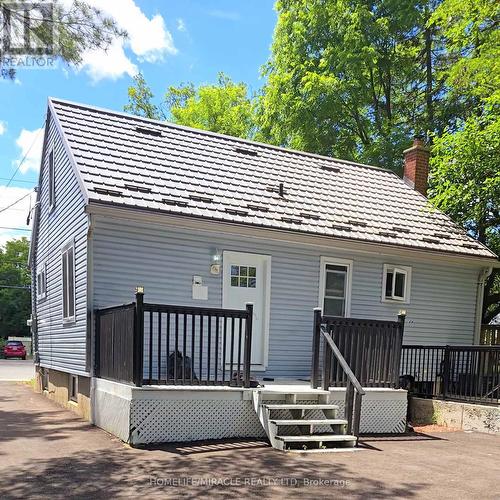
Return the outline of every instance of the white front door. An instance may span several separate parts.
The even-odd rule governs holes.
[[[246,303],[251,302],[254,307],[252,337],[252,350],[251,361],[253,369],[265,368],[267,361],[269,318],[270,288],[270,272],[271,256],[225,251],[223,255],[223,308],[236,309],[244,309]]]

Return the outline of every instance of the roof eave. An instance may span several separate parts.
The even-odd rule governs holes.
[[[474,255],[469,253],[465,253],[437,250],[413,246],[376,242],[353,238],[346,238],[335,236],[330,236],[308,231],[295,230],[286,228],[277,228],[260,224],[256,224],[226,220],[218,218],[176,213],[166,210],[154,209],[147,207],[143,208],[139,207],[134,207],[114,202],[106,202],[101,200],[89,199],[87,210],[90,213],[95,213],[94,207],[101,207],[108,210],[114,209],[123,212],[140,214],[144,216],[148,214],[158,217],[165,218],[175,221],[190,220],[199,222],[223,224],[227,227],[233,227],[265,230],[271,232],[285,234],[293,234],[307,236],[323,240],[344,242],[350,244],[356,244],[368,247],[379,247],[389,249],[395,249],[404,250],[417,253],[437,256],[442,257],[452,257],[464,260],[472,260],[479,261],[492,267],[500,267],[500,259],[491,250],[487,249],[491,254],[491,256]]]

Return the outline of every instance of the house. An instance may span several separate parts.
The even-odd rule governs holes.
[[[473,344],[479,336],[483,281],[497,261],[496,256],[426,201],[429,152],[418,139],[405,153],[404,179],[385,169],[276,147],[66,101],[49,99],[30,259],[33,276],[33,328],[38,377],[48,395],[130,443],[189,440],[267,434],[276,445],[280,425],[293,427],[285,448],[304,443],[297,421],[305,417],[309,430],[326,423],[338,438],[345,422],[338,418],[346,395],[345,415],[359,405],[364,391],[363,410],[347,430],[392,432],[405,429],[406,392],[398,388],[398,366],[404,315],[404,342],[411,344]],[[339,345],[342,356],[336,355],[322,324],[351,329]],[[326,446],[330,441],[312,437],[306,442]],[[352,367],[359,357],[354,372],[346,377],[345,362]],[[314,403],[315,417],[303,406]]]

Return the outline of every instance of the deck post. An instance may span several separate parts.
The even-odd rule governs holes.
[[[134,358],[133,381],[136,386],[142,386],[143,379],[144,335],[144,287],[137,287],[136,290],[135,323],[134,328]]]
[[[446,344],[444,351],[443,368],[443,372],[442,395],[443,399],[446,399],[449,384],[450,376],[450,346]]]
[[[313,327],[312,350],[312,356],[311,379],[311,387],[315,389],[319,386],[319,367],[320,345],[320,335],[322,311],[320,307],[314,309]]]
[[[253,315],[253,303],[246,303],[246,317],[245,326],[244,349],[244,374],[243,381],[245,389],[250,387],[251,358],[252,337]]]
[[[406,310],[401,310],[398,315],[399,331],[398,340],[398,344],[396,347],[396,351],[394,367],[393,378],[393,388],[398,389],[400,388],[399,377],[400,379],[401,362],[402,348],[403,345],[404,329],[406,317]]]

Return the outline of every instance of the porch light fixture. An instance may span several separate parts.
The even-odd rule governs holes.
[[[404,309],[400,309],[398,313],[399,316],[405,316],[407,315],[407,311]]]
[[[137,293],[144,294],[144,286],[136,286],[135,291],[136,295]]]
[[[210,273],[213,275],[219,275],[222,263],[222,252],[220,249],[216,248],[212,250],[211,255]]]

